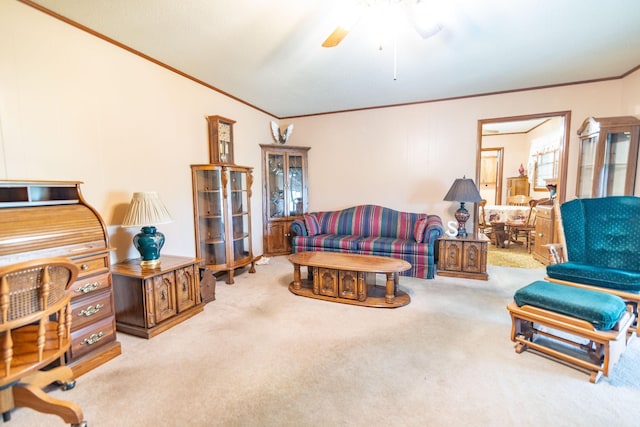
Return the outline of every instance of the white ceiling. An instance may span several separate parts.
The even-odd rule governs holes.
[[[640,65],[640,0],[424,0],[443,26],[443,31],[425,40],[408,24],[398,32],[396,50],[393,41],[371,35],[363,17],[340,45],[334,48],[324,48],[320,45],[339,23],[339,14],[350,0],[31,0],[42,6],[174,68],[279,118],[459,97],[621,76]],[[397,77],[394,81],[394,49]]]

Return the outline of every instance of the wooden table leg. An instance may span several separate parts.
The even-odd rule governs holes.
[[[394,273],[386,273],[386,289],[385,302],[389,304],[390,304],[394,303],[395,299],[395,292]]]
[[[399,273],[395,272],[397,273],[393,273],[394,277],[394,295],[396,295],[398,294],[399,286]]]
[[[294,264],[294,278],[293,285],[294,289],[299,290],[301,289],[301,273],[300,264]]]

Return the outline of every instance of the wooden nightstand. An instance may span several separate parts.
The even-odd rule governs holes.
[[[437,275],[456,277],[484,280],[488,280],[488,275],[486,271],[487,255],[489,240],[484,234],[479,234],[477,238],[471,236],[464,238],[453,237],[455,238],[444,237],[439,239],[439,252],[437,268]]]
[[[116,314],[116,330],[145,338],[150,338],[203,311],[204,305],[201,301],[199,271],[198,265],[201,260],[196,258],[162,255],[159,268],[142,269],[138,259],[129,260],[112,266],[113,285]]]

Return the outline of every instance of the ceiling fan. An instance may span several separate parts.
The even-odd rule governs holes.
[[[442,25],[438,20],[438,12],[434,0],[359,0],[357,10],[344,10],[343,23],[339,24],[323,42],[322,47],[330,48],[339,45],[357,23],[364,20],[370,20],[369,25],[378,27],[380,29],[402,25],[399,15],[404,15],[407,21],[417,32],[424,39],[431,37],[442,30]]]

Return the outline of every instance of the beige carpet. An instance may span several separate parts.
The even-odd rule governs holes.
[[[532,254],[528,252],[525,245],[512,244],[504,248],[498,247],[489,243],[488,248],[487,263],[494,266],[539,269],[546,267],[534,258]]]
[[[218,282],[217,300],[208,304],[204,312],[148,341],[119,333],[124,354],[79,378],[77,387],[69,392],[53,391],[54,396],[70,399],[81,405],[90,427],[115,426],[539,426],[637,426],[640,413],[640,340],[634,340],[610,378],[604,378],[594,386],[586,374],[531,353],[516,354],[509,339],[510,321],[505,307],[516,288],[543,277],[543,270],[489,266],[490,281],[438,277],[434,280],[401,278],[400,286],[410,294],[413,302],[399,309],[377,309],[326,302],[292,295],[287,289],[293,270],[285,257],[272,258],[270,264],[258,266],[256,274],[242,273],[231,286]],[[63,426],[58,418],[23,409],[14,412],[12,426]]]

